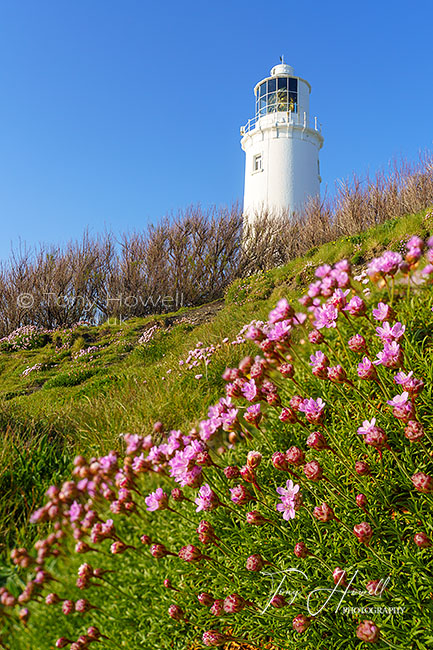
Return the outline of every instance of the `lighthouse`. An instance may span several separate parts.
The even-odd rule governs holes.
[[[271,68],[270,76],[257,83],[254,89],[255,99],[255,115],[241,129],[241,146],[245,153],[244,217],[249,223],[253,223],[255,217],[263,213],[292,216],[294,211],[300,211],[309,197],[317,197],[320,193],[320,181],[319,153],[324,141],[317,118],[311,119],[309,112],[309,96],[312,88],[307,81],[295,75],[293,67],[283,62]]]

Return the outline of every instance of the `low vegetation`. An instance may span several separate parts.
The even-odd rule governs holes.
[[[50,482],[69,478],[58,488],[50,487],[44,505],[36,510],[32,519],[40,537],[33,550],[20,548],[12,553],[14,565],[3,563],[3,647],[13,650],[103,647],[178,648],[249,644],[262,648],[358,648],[367,643],[379,647],[427,649],[432,645],[431,616],[432,473],[431,404],[433,329],[431,280],[433,268],[433,213],[424,211],[412,216],[392,219],[370,230],[328,243],[287,264],[234,281],[227,289],[224,304],[92,327],[82,324],[66,331],[20,331],[2,343],[3,427],[15,464],[24,456],[23,495],[11,495],[15,523],[24,520]],[[8,538],[23,539],[23,530],[2,515]],[[11,481],[11,466],[3,455],[0,481]],[[32,484],[28,463],[42,457]]]

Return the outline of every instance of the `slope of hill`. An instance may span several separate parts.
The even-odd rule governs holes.
[[[139,434],[148,431],[156,420],[162,420],[166,428],[188,428],[220,394],[224,383],[221,376],[225,367],[235,364],[254,347],[242,337],[242,328],[253,319],[266,319],[268,312],[283,294],[294,300],[313,277],[315,267],[322,263],[333,263],[344,257],[359,267],[387,248],[402,249],[411,234],[426,235],[433,227],[432,212],[424,211],[418,214],[392,220],[354,237],[347,237],[312,250],[304,257],[283,266],[236,281],[228,288],[225,300],[193,309],[183,308],[177,313],[105,324],[97,327],[78,325],[70,330],[45,332],[18,332],[1,342],[0,363],[0,423],[3,441],[0,457],[0,486],[3,497],[0,509],[0,535],[8,543],[16,536],[21,539],[27,535],[22,526],[30,510],[36,506],[44,489],[64,472],[75,453],[98,453],[119,448],[119,436],[126,432]]]

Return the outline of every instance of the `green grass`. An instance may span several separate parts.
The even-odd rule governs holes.
[[[381,629],[381,640],[373,647],[415,650],[428,650],[432,645],[431,550],[414,547],[413,535],[422,531],[433,537],[431,510],[433,495],[415,492],[410,476],[420,471],[432,474],[431,445],[433,365],[432,284],[413,291],[409,298],[400,276],[393,305],[406,330],[403,343],[405,370],[424,380],[425,388],[416,399],[417,416],[427,432],[423,446],[409,441],[385,401],[400,391],[392,380],[396,371],[379,365],[380,384],[358,380],[356,369],[360,357],[343,344],[355,331],[365,335],[372,360],[382,347],[368,319],[338,318],[339,329],[323,330],[329,346],[322,346],[334,366],[341,359],[352,384],[337,384],[315,378],[306,362],[316,348],[308,343],[304,332],[294,335],[295,345],[288,351],[296,368],[295,385],[271,367],[268,376],[276,384],[283,406],[296,393],[325,399],[327,407],[322,431],[335,453],[307,448],[306,436],[321,426],[304,421],[284,425],[278,418],[280,411],[260,400],[265,415],[260,430],[249,428],[251,434],[216,458],[219,465],[244,465],[248,450],[258,449],[264,457],[256,472],[261,491],[255,493],[254,505],[235,506],[229,501],[228,484],[219,468],[206,469],[205,477],[228,507],[197,513],[192,503],[172,503],[175,511],[145,512],[144,496],[160,485],[168,492],[174,483],[163,474],[146,474],[137,479],[133,496],[140,509],[132,515],[113,515],[119,538],[134,546],[118,557],[108,553],[110,542],[94,543],[103,553],[74,554],[74,541],[70,535],[62,544],[63,553],[46,564],[62,581],[46,587],[64,598],[86,597],[100,609],[85,615],[62,616],[60,606],[31,602],[31,617],[26,628],[7,620],[7,645],[13,650],[50,650],[59,635],[75,638],[91,623],[97,623],[114,643],[101,643],[101,647],[190,650],[206,628],[227,629],[263,648],[271,636],[278,648],[312,650],[323,648],[359,650],[365,647],[354,633],[361,619],[373,619]],[[207,368],[179,370],[179,362],[198,339],[207,345],[220,343],[227,334],[230,340],[250,318],[264,318],[282,295],[294,301],[318,264],[339,259],[333,248],[323,247],[308,258],[259,276],[256,281],[235,283],[228,292],[225,306],[209,321],[196,327],[182,322],[160,331],[146,348],[137,347],[137,340],[146,322],[134,321],[115,331],[124,354],[116,360],[110,333],[99,327],[92,332],[92,345],[103,335],[106,347],[94,361],[110,358],[109,374],[95,374],[77,385],[42,388],[38,394],[56,396],[60,417],[57,430],[36,432],[36,420],[30,428],[29,455],[25,457],[25,419],[17,421],[6,435],[6,448],[18,448],[13,459],[26,495],[32,487],[29,475],[35,465],[38,486],[52,473],[57,455],[64,459],[64,467],[54,467],[58,481],[74,448],[99,453],[118,446],[120,432],[149,434],[154,420],[162,420],[167,427],[187,431],[223,393],[222,369],[237,365],[247,351],[259,352],[252,344],[237,346],[224,343]],[[208,590],[218,599],[236,591],[263,609],[272,591],[267,574],[247,572],[244,561],[253,553],[260,553],[289,575],[287,589],[301,592],[294,606],[259,614],[254,608],[221,619],[197,604],[196,593]],[[285,522],[276,511],[277,490],[290,476],[273,468],[270,459],[274,451],[285,450],[294,444],[305,452],[307,461],[319,460],[328,481],[307,481],[300,467],[296,468],[304,502],[295,519]],[[344,606],[404,608],[403,614],[376,612],[367,615],[336,610],[340,595],[332,596],[330,604],[301,637],[292,631],[292,617],[306,612],[305,599],[315,589],[333,590],[332,571],[343,566],[359,591],[346,594]],[[188,543],[198,544],[195,530],[200,519],[211,520],[222,543],[199,548],[220,562],[185,563],[173,556],[156,561],[138,540],[144,532],[173,551]],[[408,217],[406,234],[393,234],[398,222],[371,232],[371,239],[340,242],[346,251],[368,257],[385,247],[397,249],[410,233]],[[107,576],[114,585],[79,591],[75,585],[78,567],[83,561],[114,571]],[[385,430],[391,450],[384,448],[382,457],[357,434],[358,425],[375,417]],[[390,576],[389,589],[380,600],[365,594],[366,582]],[[3,565],[3,580],[15,594],[23,588],[24,573]],[[340,521],[318,522],[311,514],[314,507],[325,501],[332,505]],[[372,522],[373,536],[369,547],[358,542],[351,530],[362,521]],[[256,508],[274,523],[260,527],[246,525],[245,512]],[[166,615],[170,602],[183,606],[190,622],[175,622]],[[378,301],[391,299],[387,288],[372,287],[368,302],[369,314]],[[373,475],[360,477],[353,472],[355,460],[368,461]],[[293,547],[302,540],[316,557],[294,558]],[[112,517],[107,504],[97,500],[92,504],[103,519]],[[4,482],[10,495],[17,487],[11,466]],[[367,513],[356,506],[355,495],[361,492],[367,496]],[[13,409],[34,395],[9,399],[7,409]],[[422,215],[413,216],[415,232],[422,232]],[[179,591],[173,593],[161,584],[167,576]],[[61,401],[64,391],[74,395],[72,405]],[[193,500],[198,490],[185,487],[185,494]],[[326,597],[317,597],[312,608],[319,608]],[[240,415],[247,404],[239,398]],[[302,579],[289,570],[303,571]],[[57,377],[69,372],[65,366]]]
[[[325,262],[332,263],[344,256],[363,263],[387,248],[398,249],[414,232],[424,237],[433,227],[425,212],[390,221],[354,237],[346,237],[312,250],[309,254],[286,265],[236,281],[228,288],[224,305],[212,317],[197,325],[194,319],[198,309],[181,308],[176,317],[191,321],[175,324],[172,313],[162,317],[137,318],[121,323],[109,323],[94,327],[83,327],[36,338],[33,349],[14,351],[3,349],[0,353],[0,405],[5,418],[15,436],[15,414],[19,411],[21,426],[30,440],[41,428],[48,427],[55,439],[58,427],[69,432],[67,449],[55,447],[47,449],[47,467],[55,466],[52,456],[58,454],[58,467],[64,469],[76,453],[97,453],[119,448],[119,436],[125,432],[143,433],[149,431],[155,421],[162,420],[167,428],[188,429],[219,395],[222,387],[221,374],[226,366],[233,365],[253,348],[247,344],[239,346],[224,345],[214,357],[207,371],[203,364],[194,371],[179,371],[179,362],[199,340],[205,345],[218,344],[226,337],[232,340],[244,324],[253,319],[266,318],[270,309],[282,295],[294,299],[300,295],[304,285],[313,280],[315,267]],[[30,473],[23,489],[25,497],[9,492],[8,505],[13,513],[16,499],[22,510],[30,510],[34,503],[33,495],[41,493],[50,482],[49,471],[43,475]],[[4,436],[0,475],[10,472],[14,451],[9,454],[10,438]],[[147,346],[136,344],[143,331],[157,322],[161,328]],[[89,346],[97,346],[97,352],[77,359],[72,357]],[[31,445],[23,448],[30,467],[34,449]],[[33,371],[25,378],[23,370],[40,363],[43,369]],[[5,531],[9,524],[0,522],[0,527]],[[194,379],[197,373],[204,374],[201,380]]]

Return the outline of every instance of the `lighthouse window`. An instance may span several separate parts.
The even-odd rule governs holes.
[[[254,156],[253,161],[253,170],[254,172],[261,171],[262,167],[262,158],[261,154],[258,154]]]
[[[277,112],[298,112],[298,78],[278,77],[263,82],[258,89],[256,105],[256,113],[257,117],[261,117],[267,114]]]

